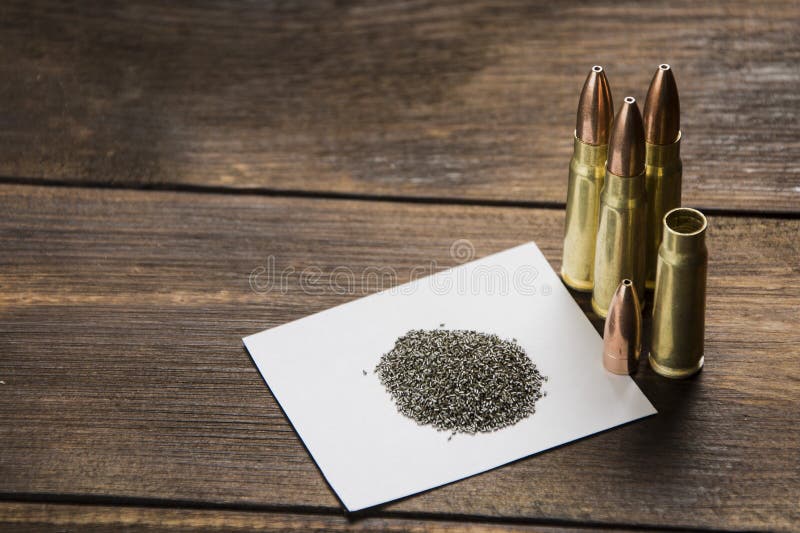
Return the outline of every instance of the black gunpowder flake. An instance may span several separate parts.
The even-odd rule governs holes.
[[[399,412],[422,425],[431,425],[438,430],[472,434],[480,432],[489,432],[512,425],[534,413],[536,401],[543,396],[542,386],[546,378],[541,375],[524,351],[516,342],[503,340],[496,335],[464,330],[412,330],[397,340],[392,350],[384,355],[374,370],[393,399]]]

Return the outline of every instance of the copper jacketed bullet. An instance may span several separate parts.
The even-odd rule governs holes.
[[[650,85],[644,107],[644,123],[646,146],[647,236],[646,265],[647,274],[646,283],[647,288],[654,288],[657,257],[662,235],[662,219],[667,212],[681,205],[682,163],[680,157],[681,132],[680,127],[680,108],[678,91],[671,67],[667,64],[663,64],[658,67]]]
[[[599,213],[599,199],[604,180],[609,135],[613,116],[613,106],[611,93],[606,75],[601,66],[594,66],[586,79],[579,100],[572,158],[570,162],[563,255],[561,272],[564,282],[571,288],[582,291],[591,291],[593,286],[593,273],[596,237]]]
[[[644,301],[646,216],[645,165],[645,142],[642,118],[634,97],[626,97],[622,106],[613,123],[609,143],[609,150],[604,184],[600,198],[600,214],[596,242],[592,304],[594,311],[603,318],[607,315],[612,296],[623,279],[630,279],[640,299]]]
[[[653,305],[653,318],[651,348],[649,358],[651,366],[657,373],[670,378],[683,378],[698,372],[704,364],[704,338],[707,266],[708,255],[705,238],[707,225],[707,219],[700,211],[684,207],[671,210],[663,219],[663,234],[658,256],[657,271]]]
[[[641,346],[641,311],[638,296],[631,280],[625,278],[620,283],[612,299],[605,324],[603,341],[604,339],[603,363],[606,369],[612,373],[624,375],[635,373],[639,361]]]

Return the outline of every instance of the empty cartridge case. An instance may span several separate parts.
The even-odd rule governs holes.
[[[610,138],[605,180],[600,199],[600,215],[596,243],[592,305],[594,311],[601,317],[606,317],[612,297],[620,282],[626,278],[631,280],[640,299],[644,302],[646,217],[645,164],[645,141],[641,114],[633,97],[626,97],[622,106],[613,123]]]
[[[646,245],[646,287],[652,289],[655,284],[656,266],[658,251],[662,236],[662,219],[667,212],[681,205],[682,164],[680,154],[681,133],[680,128],[680,107],[677,86],[670,65],[662,64],[658,68],[651,82],[644,107],[644,124],[646,147],[647,234]]]
[[[663,220],[663,237],[659,250],[653,308],[653,319],[651,347],[649,358],[652,368],[661,375],[672,378],[688,377],[701,369],[704,362],[704,342],[707,260],[708,256],[705,235],[708,222],[702,212],[689,208],[676,208],[667,213]]]
[[[587,292],[592,290],[595,247],[599,210],[599,196],[603,185],[608,147],[609,132],[613,118],[613,105],[609,85],[602,67],[594,66],[586,79],[579,100],[572,158],[570,163],[563,254],[561,271],[562,279],[571,288]]]
[[[641,347],[641,309],[636,291],[631,280],[624,278],[615,292],[610,305],[604,328],[604,340],[603,363],[605,368],[612,373],[626,375],[635,373],[638,366]]]

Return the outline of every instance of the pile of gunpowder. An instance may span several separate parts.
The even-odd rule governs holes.
[[[472,434],[492,431],[512,425],[534,413],[536,402],[543,396],[542,385],[548,379],[542,376],[525,352],[515,341],[503,340],[496,335],[464,330],[412,330],[396,340],[394,348],[383,356],[374,370],[394,401],[399,412],[422,425],[430,425],[438,430]]]

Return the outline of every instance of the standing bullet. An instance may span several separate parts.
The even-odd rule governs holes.
[[[613,118],[613,102],[607,78],[601,66],[594,66],[586,79],[579,100],[572,158],[570,164],[563,255],[561,273],[564,282],[573,289],[589,292],[593,287],[593,273],[600,193],[604,180],[609,134]]]
[[[602,317],[606,316],[613,295],[621,281],[626,278],[631,280],[639,297],[644,301],[646,216],[645,165],[645,142],[642,118],[634,97],[626,97],[622,106],[613,123],[610,138],[605,180],[600,199],[600,215],[596,244],[592,306],[595,312]]]
[[[668,211],[681,205],[682,163],[680,157],[680,108],[678,91],[671,67],[667,64],[662,64],[658,68],[651,82],[644,107],[644,123],[646,146],[647,236],[646,265],[647,273],[646,288],[654,288],[655,282],[657,257],[662,235],[662,219]]]
[[[607,370],[616,374],[626,375],[635,373],[638,366],[641,348],[641,311],[638,296],[631,280],[625,278],[620,283],[612,299],[605,324],[603,338],[604,342],[603,363]]]

